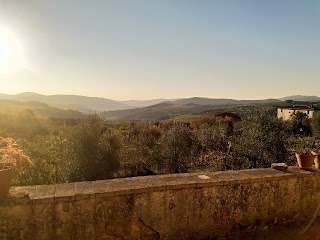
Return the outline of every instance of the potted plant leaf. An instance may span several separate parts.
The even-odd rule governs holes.
[[[299,168],[304,170],[311,171],[312,169],[312,164],[313,166],[315,156],[309,152],[296,152],[296,154],[295,154],[297,159],[298,165]]]
[[[11,138],[6,138],[0,137],[0,198],[6,195],[9,191],[14,171],[19,174],[23,174],[26,167],[32,165],[32,161],[30,157],[26,156],[21,149],[19,149],[15,140]]]

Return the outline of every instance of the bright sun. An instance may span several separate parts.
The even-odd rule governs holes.
[[[0,26],[0,75],[6,75],[17,71],[23,67],[23,53],[22,48],[18,39],[10,30]]]

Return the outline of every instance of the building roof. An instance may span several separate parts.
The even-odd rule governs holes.
[[[303,105],[293,105],[295,106],[280,107],[278,108],[282,109],[295,110],[302,110],[313,111],[315,110],[311,107]]]

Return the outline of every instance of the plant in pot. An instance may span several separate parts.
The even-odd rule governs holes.
[[[304,170],[311,171],[314,161],[315,156],[309,152],[296,152],[296,154],[295,154],[297,159],[298,165],[299,168]]]
[[[19,149],[15,140],[11,138],[6,138],[0,137],[0,198],[6,195],[9,191],[14,171],[19,174],[24,174],[24,170],[29,166],[32,165],[32,161],[30,157],[26,156],[21,149]]]
[[[311,151],[311,154],[315,156],[314,160],[315,166],[318,170],[319,168],[319,161],[320,151],[316,149],[315,149]]]

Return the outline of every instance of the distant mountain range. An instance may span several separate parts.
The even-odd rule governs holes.
[[[320,99],[319,97],[315,96],[306,96],[298,95],[294,95],[292,96],[284,97],[279,99],[279,100],[284,101],[288,100],[301,101],[319,101]]]
[[[102,113],[107,116],[106,112],[112,111],[126,110],[130,111],[136,108],[143,108],[164,103],[169,103],[173,105],[180,106],[190,104],[194,104],[199,107],[200,106],[240,105],[245,104],[275,103],[287,100],[302,101],[311,101],[320,100],[320,98],[316,96],[301,96],[299,95],[286,97],[279,99],[249,100],[222,99],[208,98],[196,97],[180,99],[164,99],[142,100],[118,101],[104,98],[80,96],[76,95],[43,95],[31,92],[16,94],[17,95],[0,94],[0,99],[11,100],[23,102],[38,102],[47,104],[48,106],[66,110],[71,110],[80,112],[85,114],[97,112],[98,113]],[[149,108],[153,111],[159,107],[159,106]],[[115,114],[114,111],[110,115]]]
[[[182,105],[186,104],[190,104],[190,103],[194,104],[203,105],[227,105],[244,104],[248,104],[265,103],[280,102],[280,100],[276,99],[255,100],[244,100],[224,99],[204,98],[196,97],[192,97],[194,98],[190,98],[175,100],[170,103]]]

